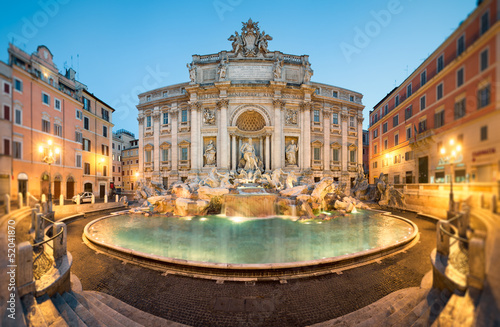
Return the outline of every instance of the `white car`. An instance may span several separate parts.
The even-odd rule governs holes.
[[[92,192],[83,192],[79,194],[80,196],[80,203],[91,202],[92,200]],[[76,195],[74,196],[73,196],[72,200],[75,204],[77,201],[77,195]]]

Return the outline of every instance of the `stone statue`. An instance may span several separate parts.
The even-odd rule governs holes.
[[[206,108],[205,107],[203,115],[204,123],[204,124],[209,125],[215,125],[215,115],[214,110]]]
[[[210,141],[205,150],[205,152],[204,156],[206,161],[206,165],[215,165],[216,163],[216,149],[214,143],[213,145],[213,140],[210,140]]]
[[[232,41],[232,45],[233,51],[235,56],[240,52],[243,46],[243,41],[240,35],[239,35],[237,31],[235,31],[235,34],[230,36],[227,40]]]
[[[292,171],[287,175],[286,182],[285,181],[287,190],[288,189],[291,188],[293,188],[295,183],[297,183],[297,177],[293,171]]]
[[[191,62],[192,63],[187,63],[187,67],[189,70],[189,74],[191,83],[195,83],[196,81],[196,66]]]
[[[235,57],[241,52],[244,57],[256,57],[259,53],[265,54],[269,52],[268,47],[268,41],[272,40],[271,36],[266,34],[265,31],[261,32],[257,22],[253,22],[250,18],[247,22],[242,22],[243,27],[240,36],[237,31],[227,39],[232,42],[233,53]]]
[[[280,60],[279,57],[275,63],[274,68],[274,79],[277,80],[281,80],[282,74],[283,60]]]
[[[257,49],[263,53],[267,53],[268,51],[268,41],[273,39],[272,38],[272,37],[268,35],[267,36],[264,30],[259,36],[258,34],[257,45]]]
[[[310,64],[309,62],[306,62],[305,67],[304,79],[304,83],[309,83],[313,74],[313,70],[311,69]]]
[[[286,114],[285,121],[287,125],[297,125],[297,112],[296,110],[292,110],[288,109],[286,112]]]
[[[226,59],[222,59],[218,67],[217,71],[219,76],[219,80],[222,81],[226,79],[227,61]]]
[[[286,158],[287,164],[292,165],[296,165],[296,154],[298,151],[298,147],[295,143],[295,140],[292,140],[290,144],[287,147],[285,152],[286,154]]]
[[[244,170],[249,170],[258,169],[258,162],[257,158],[255,154],[255,149],[252,144],[252,140],[253,139],[249,138],[249,142],[245,143],[241,146],[240,151],[243,155],[243,158],[245,162]]]

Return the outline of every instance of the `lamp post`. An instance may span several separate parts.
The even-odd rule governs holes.
[[[46,145],[39,145],[39,152],[44,155],[42,161],[49,165],[49,178],[48,211],[49,219],[53,219],[52,202],[51,179],[51,165],[57,160],[56,155],[60,155],[60,149],[53,146],[52,140],[49,139]]]
[[[446,146],[442,146],[440,150],[441,155],[445,156],[443,155],[449,154],[449,160],[451,171],[450,185],[449,204],[449,212],[451,215],[454,211],[454,204],[453,185],[453,181],[454,175],[453,168],[454,162],[458,156],[462,149],[460,144],[455,144],[455,141],[452,139],[450,139],[449,144],[446,148]]]

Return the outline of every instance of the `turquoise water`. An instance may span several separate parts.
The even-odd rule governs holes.
[[[158,215],[147,217],[137,214],[120,215],[101,220],[91,226],[89,230],[90,235],[98,241],[149,254],[172,258],[215,263],[256,264],[293,262],[314,260],[351,254],[370,249],[388,246],[405,240],[413,233],[413,227],[405,221],[377,214],[362,211],[343,217],[337,217],[329,221],[312,220],[308,221],[297,221],[279,218],[249,220],[242,218],[213,216],[186,218],[175,218]]]

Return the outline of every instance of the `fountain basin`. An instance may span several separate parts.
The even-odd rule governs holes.
[[[274,279],[286,276],[307,276],[313,274],[329,273],[333,270],[371,260],[396,251],[414,242],[417,235],[417,226],[405,219],[365,211],[348,217],[339,217],[329,221],[296,221],[281,218],[263,219],[247,219],[240,217],[226,218],[213,216],[186,218],[173,218],[160,215],[146,218],[140,215],[125,215],[105,217],[89,223],[85,228],[84,237],[89,245],[117,256],[156,268],[176,273],[207,278],[229,277],[235,279],[257,278],[262,279]]]

